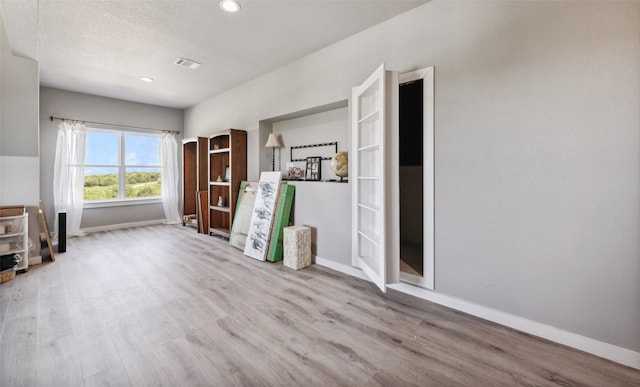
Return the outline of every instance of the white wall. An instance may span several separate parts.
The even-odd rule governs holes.
[[[15,205],[20,204],[38,206],[39,190],[38,133],[39,74],[38,63],[32,60],[18,57],[13,55],[7,39],[3,21],[0,14],[0,178],[0,205]]]
[[[299,181],[291,181],[287,183],[296,186],[294,203],[293,220],[294,224],[309,226],[312,231],[312,255],[316,258],[327,259],[345,265],[351,265],[351,221],[350,216],[344,216],[350,213],[351,209],[350,201],[351,193],[350,183],[311,182]]]
[[[640,2],[446,2],[434,1],[194,106],[185,113],[186,136],[201,135],[230,126],[255,131],[260,120],[348,98],[352,86],[361,83],[382,61],[400,73],[435,65],[435,179],[436,291],[636,351],[640,351],[640,63]],[[259,156],[249,153],[250,176],[258,171]],[[249,150],[258,153],[257,135],[249,136]]]
[[[42,87],[40,93],[40,164],[41,172],[40,177],[41,187],[40,194],[45,205],[47,220],[52,223],[55,215],[53,209],[53,170],[59,120],[50,121],[50,116],[78,119],[82,120],[148,128],[177,130],[183,131],[184,114],[183,110],[143,104],[103,97],[50,88]],[[128,223],[133,223],[164,219],[162,204],[147,204],[143,205],[84,209],[81,228],[97,228],[113,225]],[[177,160],[182,160],[180,155]]]
[[[39,159],[36,157],[0,156],[0,205],[26,205],[38,207],[40,198],[38,189],[39,183]]]

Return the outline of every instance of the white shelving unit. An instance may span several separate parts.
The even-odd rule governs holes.
[[[17,267],[17,271],[26,271],[28,267],[28,213],[25,212],[23,215],[13,216],[6,216],[0,217],[0,255],[7,255],[15,253],[20,255],[21,259]]]

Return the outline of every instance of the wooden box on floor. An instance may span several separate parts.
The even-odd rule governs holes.
[[[284,236],[283,240],[284,248],[284,266],[297,270],[304,268],[311,265],[311,228],[304,226],[290,226],[284,228]]]
[[[9,281],[14,279],[15,277],[15,270],[16,269],[12,268],[0,272],[0,283],[8,282]]]

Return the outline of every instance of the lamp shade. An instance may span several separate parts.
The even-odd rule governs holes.
[[[265,145],[265,147],[276,148],[281,148],[282,146],[276,134],[272,133],[270,133],[267,142]]]

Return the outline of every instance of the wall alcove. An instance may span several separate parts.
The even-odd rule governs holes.
[[[286,182],[296,186],[293,215],[293,223],[297,225],[305,225],[312,228],[312,253],[316,261],[329,265],[333,262],[351,266],[351,240],[350,235],[351,221],[350,216],[344,216],[351,213],[351,184],[320,181],[291,180]],[[284,147],[275,150],[276,170],[281,170],[286,177],[286,167],[290,160],[290,150],[291,146],[338,142],[337,151],[348,151],[350,147],[349,113],[348,100],[343,100],[259,121],[259,171],[272,171],[272,157],[271,148],[264,148],[270,133],[276,133]],[[331,179],[338,179],[332,171],[329,160],[322,160],[322,180]],[[304,169],[304,162],[294,162],[295,165]]]

